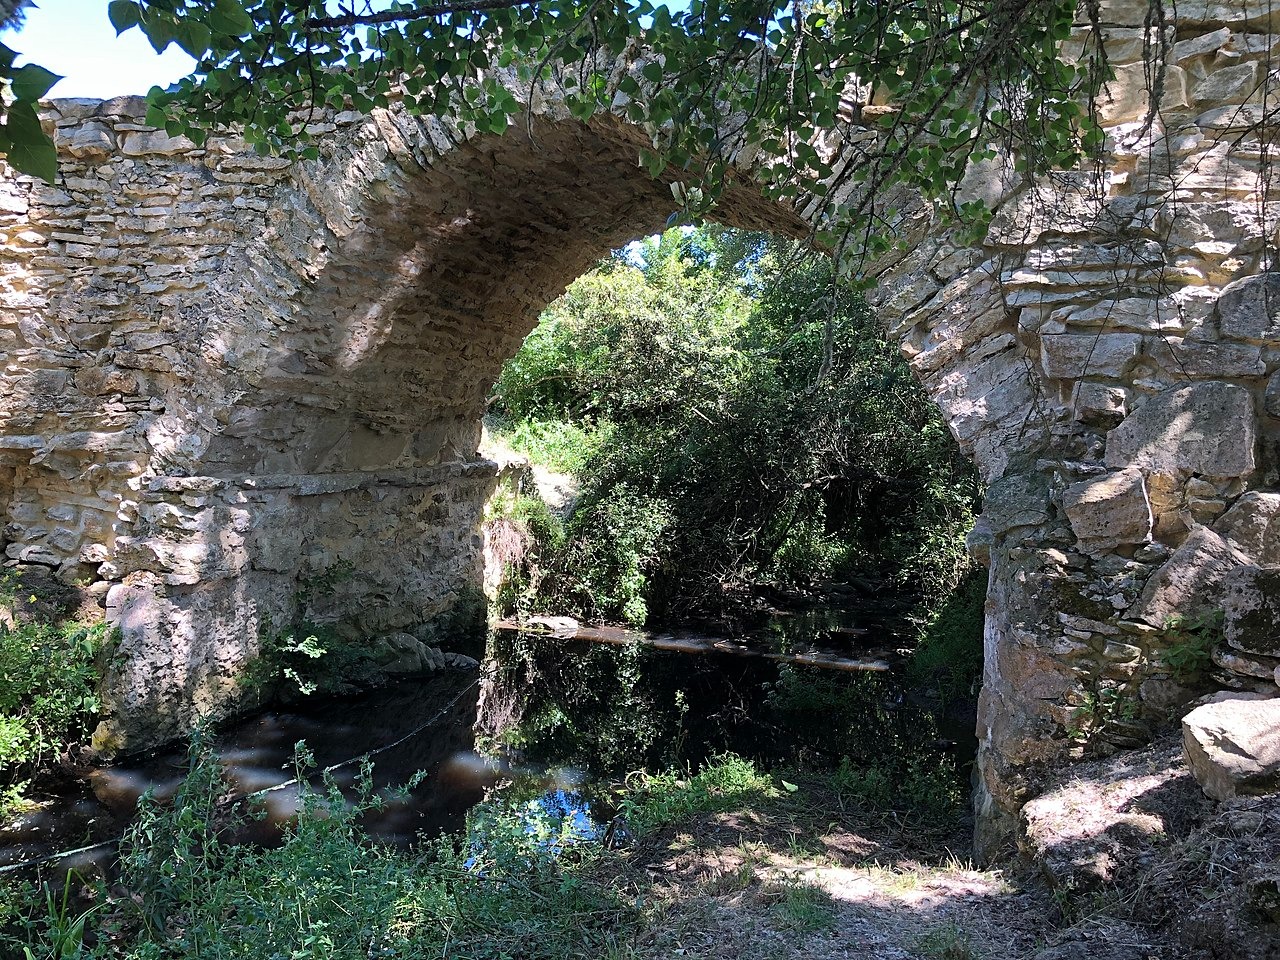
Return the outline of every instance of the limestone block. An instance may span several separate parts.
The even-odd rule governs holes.
[[[1145,118],[1149,109],[1148,70],[1144,63],[1138,62],[1115,67],[1115,78],[1106,84],[1098,99],[1099,119],[1102,125],[1108,127]],[[1166,71],[1162,108],[1166,110],[1177,109],[1188,105],[1186,74],[1179,66],[1167,66]]]
[[[981,520],[984,526],[993,536],[1019,527],[1034,526],[1047,522],[1050,516],[1048,484],[1045,478],[1037,474],[1017,474],[999,478],[990,485],[984,498]]]
[[[1267,114],[1260,105],[1243,104],[1215,107],[1200,114],[1195,120],[1196,125],[1206,131],[1217,133],[1229,131],[1245,131],[1267,122]]]
[[[1207,527],[1194,528],[1184,542],[1148,580],[1139,598],[1125,613],[1125,619],[1142,621],[1154,627],[1161,628],[1170,618],[1220,606],[1222,586],[1232,571],[1249,564],[1250,558]]]
[[[102,156],[114,151],[116,144],[115,135],[111,129],[101,122],[86,122],[73,127],[61,128],[57,131],[56,144],[59,150],[77,158]]]
[[[1119,423],[1126,415],[1127,393],[1124,388],[1082,380],[1076,387],[1072,399],[1072,405],[1075,418],[1084,423],[1112,427]]]
[[[1086,335],[1061,334],[1042,336],[1042,366],[1046,376],[1055,379],[1076,379],[1088,376],[1120,377],[1142,349],[1143,337],[1133,334],[1112,334]]]
[[[1280,418],[1280,370],[1270,376],[1267,386],[1264,401],[1266,412],[1273,417]]]
[[[1255,61],[1213,71],[1204,79],[1194,85],[1191,94],[1192,99],[1198,104],[1222,104],[1239,103],[1259,92],[1260,64]]]
[[[1172,473],[1180,471],[1218,477],[1242,477],[1254,471],[1256,431],[1252,400],[1247,390],[1232,384],[1208,381],[1165,391],[1149,400],[1108,434],[1106,442],[1106,464],[1115,468],[1137,466],[1149,472]]]
[[[1185,60],[1214,53],[1230,42],[1232,38],[1232,32],[1227,26],[1214,31],[1179,42],[1174,45],[1170,59],[1174,63],[1180,63]]]
[[[1238,652],[1231,648],[1219,645],[1212,652],[1212,660],[1215,665],[1233,674],[1244,677],[1251,677],[1266,680],[1272,680],[1277,669],[1280,669],[1280,661],[1276,657]]]
[[[1152,514],[1145,487],[1145,477],[1139,469],[1130,468],[1068,486],[1063,497],[1063,506],[1073,531],[1085,549],[1092,552],[1106,550],[1122,545],[1142,543],[1150,538],[1152,527]]]
[[[1235,695],[1218,695],[1216,699],[1191,711],[1182,721],[1184,756],[1188,766],[1207,796],[1220,801],[1238,796],[1273,792],[1280,784],[1280,699]]]
[[[1146,338],[1142,354],[1172,375],[1186,377],[1223,378],[1243,378],[1263,375],[1266,371],[1266,365],[1262,358],[1261,346],[1252,344],[1187,341],[1180,337],[1155,336]]]
[[[1126,298],[1118,300],[1108,299],[1085,308],[1066,308],[1063,318],[1067,323],[1077,326],[1097,326],[1112,330],[1157,331],[1182,328],[1184,321],[1179,305],[1170,297],[1158,298]]]
[[[1280,273],[1269,272],[1235,281],[1223,288],[1216,307],[1222,335],[1238,339],[1274,342],[1280,339]]]
[[[1248,565],[1232,571],[1224,578],[1222,604],[1224,614],[1223,633],[1230,647],[1246,653],[1280,657],[1280,567],[1264,567]]]
[[[134,131],[126,133],[120,144],[120,151],[127,156],[161,155],[166,156],[184,153],[197,149],[197,144],[184,136],[171,137],[162,130],[154,131]]]
[[[1234,547],[1250,558],[1251,562],[1263,566],[1280,565],[1280,493],[1269,493],[1250,491],[1241,496],[1214,524],[1214,530]]]

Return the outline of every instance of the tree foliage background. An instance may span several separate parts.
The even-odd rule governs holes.
[[[759,584],[804,590],[854,575],[882,580],[910,592],[944,595],[960,581],[969,563],[962,547],[978,496],[976,478],[932,405],[892,346],[885,343],[862,297],[836,282],[830,258],[800,255],[790,242],[714,228],[678,229],[645,243],[638,256],[617,256],[572,285],[505,369],[492,404],[498,426],[538,459],[547,459],[548,437],[571,437],[569,444],[549,444],[582,479],[581,499],[560,535],[548,517],[532,518],[542,551],[516,588],[534,590],[522,602],[590,617],[631,621],[718,614]],[[564,445],[586,452],[564,459]],[[529,429],[529,422],[554,426],[550,431]]]

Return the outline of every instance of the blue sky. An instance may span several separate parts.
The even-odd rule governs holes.
[[[165,86],[190,73],[194,61],[172,44],[164,55],[157,55],[139,31],[129,31],[117,39],[107,17],[107,0],[36,0],[40,7],[27,9],[25,26],[17,31],[6,31],[1,40],[21,54],[21,62],[36,62],[65,77],[50,90],[49,97],[85,97],[104,98],[128,94],[143,94],[153,85]]]

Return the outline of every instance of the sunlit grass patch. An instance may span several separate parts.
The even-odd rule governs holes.
[[[781,796],[771,777],[761,772],[749,761],[732,754],[723,754],[713,759],[693,776],[681,776],[674,772],[633,774],[628,781],[620,810],[631,829],[640,836],[666,824],[676,823],[698,813],[718,813],[743,809]]]
[[[799,878],[789,876],[768,885],[762,893],[762,897],[774,901],[770,911],[775,925],[799,933],[813,933],[834,926],[837,914],[836,906],[832,897],[823,887]]]

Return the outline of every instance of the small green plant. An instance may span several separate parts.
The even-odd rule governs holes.
[[[1161,657],[1162,661],[1172,672],[1175,679],[1184,684],[1196,684],[1203,681],[1212,664],[1212,651],[1222,640],[1223,611],[1214,611],[1190,617],[1177,616],[1169,618],[1162,627],[1161,636],[1164,647]]]
[[[917,945],[921,953],[930,960],[978,960],[969,934],[955,924],[936,928],[921,937]]]
[[[291,630],[276,632],[265,624],[257,656],[249,662],[238,681],[242,687],[260,692],[268,698],[281,695],[340,694],[378,679],[378,670],[368,650],[341,637],[330,627],[303,621]]]
[[[836,906],[830,894],[819,885],[788,876],[782,881],[770,885],[763,890],[764,897],[777,900],[770,910],[778,926],[799,933],[812,933],[832,927],[836,919]]]
[[[1139,709],[1136,699],[1116,685],[1103,683],[1084,694],[1082,701],[1072,713],[1071,722],[1066,731],[1068,738],[1076,742],[1087,745],[1092,743],[1115,723],[1132,721],[1138,717]]]

